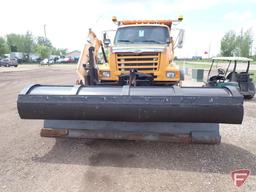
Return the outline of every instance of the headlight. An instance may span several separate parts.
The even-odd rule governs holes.
[[[108,78],[110,77],[110,72],[108,71],[103,71],[102,74],[103,77]]]
[[[175,72],[167,72],[166,75],[167,78],[174,78],[176,74]]]

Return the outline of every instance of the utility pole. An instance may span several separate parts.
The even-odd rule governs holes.
[[[241,28],[240,37],[239,46],[240,44],[239,49],[239,56],[243,56],[241,55],[242,53],[242,48],[243,34],[243,28]]]
[[[45,42],[47,38],[46,33],[46,24],[44,24],[44,32]]]
[[[211,47],[211,40],[209,44],[208,55],[208,59],[210,59]]]

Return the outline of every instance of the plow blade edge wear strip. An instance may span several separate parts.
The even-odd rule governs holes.
[[[235,88],[231,87],[221,88],[181,87],[136,87],[122,86],[124,87],[92,86],[88,87],[82,86],[62,86],[40,85],[33,85],[26,88],[19,94],[17,104],[19,114],[21,118],[26,119],[84,120],[120,121],[137,122],[185,122],[208,123],[220,123],[241,124],[243,117],[243,98]]]

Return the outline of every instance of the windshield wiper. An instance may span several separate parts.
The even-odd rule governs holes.
[[[162,42],[154,40],[144,40],[141,42],[150,42],[154,43],[161,44]]]
[[[132,42],[130,40],[126,39],[122,39],[118,40],[118,42]]]

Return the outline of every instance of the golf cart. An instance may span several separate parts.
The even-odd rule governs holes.
[[[254,74],[249,74],[250,63],[252,59],[241,57],[214,57],[216,58],[212,58],[212,63],[208,73],[206,86],[211,87],[218,87],[233,86],[237,87],[242,95],[247,99],[251,99],[254,97],[255,93],[255,86],[250,76]]]

